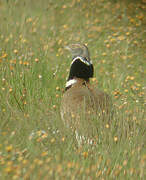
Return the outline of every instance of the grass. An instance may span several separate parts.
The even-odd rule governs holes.
[[[94,0],[90,2],[86,0],[60,1],[47,0],[39,1],[31,0],[24,1],[10,0],[4,1],[0,0],[0,5],[0,114],[0,179],[91,179],[145,179],[145,166],[146,156],[144,147],[145,143],[145,120],[144,116],[145,110],[145,73],[144,69],[145,47],[144,41],[145,37],[145,10],[146,6],[145,1],[120,1]],[[64,46],[73,42],[78,42],[87,43],[91,53],[91,57],[95,68],[95,74],[92,83],[97,85],[97,86],[112,96],[115,109],[115,113],[111,124],[98,121],[98,133],[96,136],[96,143],[93,147],[86,144],[79,148],[77,147],[75,138],[71,132],[66,128],[61,120],[59,110],[60,102],[69,68],[71,56],[64,50]]]

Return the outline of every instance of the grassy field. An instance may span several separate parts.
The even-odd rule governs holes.
[[[146,153],[144,148],[145,144],[145,106],[146,91],[144,75],[145,75],[144,63],[145,53],[145,38],[146,16],[145,12],[146,8],[146,0],[124,0],[120,1],[116,0],[75,0],[71,1],[49,0],[0,0],[0,179],[3,180],[30,180],[41,180],[56,179],[88,180],[99,179],[104,180],[115,179],[130,180],[146,179],[145,169]],[[96,145],[92,146],[86,144],[78,148],[76,142],[74,135],[66,128],[61,120],[59,111],[60,103],[69,69],[71,61],[71,55],[63,48],[67,44],[73,43],[78,42],[86,43],[90,50],[92,59],[95,69],[95,73],[91,83],[96,84],[98,88],[110,94],[113,100],[114,108],[115,113],[111,123],[99,121],[97,121]]]

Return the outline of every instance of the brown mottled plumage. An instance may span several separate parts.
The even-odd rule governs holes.
[[[84,139],[86,138],[81,138],[81,136],[90,138],[92,135],[95,124],[94,122],[93,124],[93,117],[98,119],[99,113],[102,120],[103,119],[108,118],[108,115],[110,111],[110,104],[111,102],[109,96],[105,93],[96,88],[90,84],[89,79],[89,78],[93,76],[93,66],[90,60],[89,52],[87,47],[85,45],[79,44],[74,44],[72,45],[67,47],[72,53],[73,59],[71,65],[71,67],[69,77],[67,83],[66,90],[62,98],[60,110],[61,110],[61,117],[66,126],[71,128],[76,134],[77,138],[79,144],[81,144],[83,140],[80,141],[79,139]]]

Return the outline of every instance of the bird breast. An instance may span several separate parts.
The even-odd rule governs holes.
[[[82,82],[78,82],[65,92],[62,98],[61,105],[61,116],[65,124],[70,127],[74,127],[75,129],[81,125],[82,121],[79,120],[81,119],[90,121],[92,115],[96,115],[99,111],[103,111],[104,113],[108,113],[108,104],[109,98],[106,94],[91,86],[87,82],[84,86]]]

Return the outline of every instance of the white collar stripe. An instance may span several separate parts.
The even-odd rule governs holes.
[[[76,58],[75,57],[71,63],[71,65],[78,59],[79,60],[85,64],[89,66],[92,64],[92,61],[88,61],[83,58],[84,57],[78,56]]]
[[[66,88],[76,83],[78,81],[76,79],[72,79],[66,82]]]

